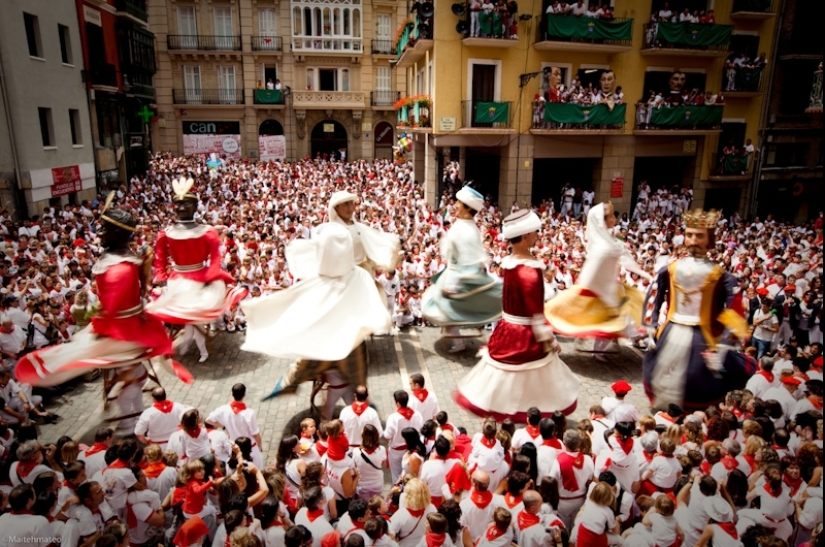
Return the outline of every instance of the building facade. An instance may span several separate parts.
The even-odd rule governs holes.
[[[609,22],[592,17],[554,14],[555,1],[507,3],[507,14],[474,11],[475,2],[435,2],[435,17],[426,21],[433,38],[417,36],[420,8],[399,32],[397,69],[407,82],[409,101],[397,112],[400,127],[412,139],[411,151],[418,180],[424,181],[433,204],[440,193],[443,168],[449,160],[461,162],[462,176],[506,206],[516,202],[521,206],[552,197],[557,205],[564,182],[596,191],[596,201],[612,200],[619,212],[631,212],[638,184],[645,179],[653,187],[687,187],[693,189],[695,205],[745,212],[749,202],[756,153],[727,158],[722,155],[727,144],[757,143],[766,87],[765,68],[753,69],[734,62],[740,52],[754,60],[764,51],[770,67],[777,21],[776,6],[765,0],[679,0],[617,0],[610,2],[615,19]],[[625,102],[588,105],[555,102],[576,80],[609,97],[621,88]],[[680,106],[678,95],[694,92],[718,99],[722,91],[724,105]],[[675,108],[649,109],[638,107],[651,99],[651,89]],[[674,22],[685,9],[703,23]],[[574,10],[591,10],[585,1]]]
[[[53,2],[49,0],[10,0],[3,3],[3,16],[0,20],[0,104],[0,181],[0,199],[8,211],[16,210],[19,219],[42,214],[44,207],[78,202],[95,196],[94,146],[90,124],[87,95],[83,82],[83,58],[76,9],[73,2]]]
[[[405,92],[398,84],[404,79],[390,66],[396,60],[394,32],[407,12],[393,0],[173,0],[147,0],[150,29],[157,37],[158,71],[155,77],[158,116],[152,125],[154,149],[182,154],[216,153],[231,158],[291,159],[323,155],[349,159],[391,157],[395,134],[394,104]]]
[[[785,0],[781,11],[780,30],[776,46],[776,61],[770,82],[769,101],[760,134],[761,161],[757,170],[752,211],[763,218],[770,214],[784,219],[803,221],[814,218],[824,209],[823,172],[822,77],[823,45],[817,23],[825,14],[823,3],[794,0]]]
[[[127,182],[133,175],[145,172],[151,147],[150,135],[148,130],[152,112],[151,106],[155,99],[153,80],[155,65],[154,36],[148,30],[148,19],[145,0],[75,0],[83,50],[84,80],[88,91],[98,182],[102,186]]]

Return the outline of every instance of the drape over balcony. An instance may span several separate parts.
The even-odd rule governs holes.
[[[651,117],[651,124],[655,126],[686,127],[718,127],[722,122],[724,106],[681,106],[679,107],[664,107],[654,110]]]
[[[283,104],[282,90],[278,90],[256,89],[254,93],[254,104]]]
[[[509,102],[477,102],[474,122],[481,123],[492,123],[507,124],[509,120]]]
[[[587,125],[621,125],[625,124],[626,104],[615,105],[612,112],[606,104],[590,105],[582,105],[562,103],[545,103],[545,112],[544,121],[557,123]]]
[[[658,22],[656,41],[685,47],[708,46],[730,46],[733,25],[726,25]]]
[[[558,15],[548,14],[546,18],[548,22],[548,35],[552,37],[558,37],[597,40],[616,40],[631,41],[633,19],[614,22],[587,17],[580,17],[565,15]]]

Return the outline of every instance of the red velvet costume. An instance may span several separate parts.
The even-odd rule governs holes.
[[[532,318],[537,315],[543,315],[544,287],[541,270],[525,265],[519,265],[512,269],[504,270],[504,284],[502,298],[504,314],[512,316]],[[547,355],[544,344],[536,339],[532,326],[509,323],[505,315],[500,321],[489,339],[488,350],[490,357],[503,363],[519,364],[540,359]]]

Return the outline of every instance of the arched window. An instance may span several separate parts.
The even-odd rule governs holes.
[[[303,35],[302,19],[301,14],[301,9],[296,6],[293,10],[293,34],[298,36]]]
[[[284,130],[282,124],[276,120],[268,119],[260,124],[259,129],[259,135],[284,135]]]

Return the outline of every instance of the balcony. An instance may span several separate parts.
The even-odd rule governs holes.
[[[612,108],[607,104],[584,105],[565,103],[548,103],[543,103],[544,111],[542,121],[533,123],[532,134],[541,135],[549,134],[590,135],[623,134],[625,125],[627,104],[615,104]]]
[[[724,106],[720,105],[704,106],[695,105],[691,106],[664,107],[658,108],[649,113],[649,122],[638,123],[633,134],[642,135],[683,135],[720,133],[723,116]],[[644,115],[637,111],[637,122]]]
[[[422,132],[431,132],[431,125],[430,112],[431,100],[429,96],[423,95],[401,98],[394,106],[397,113],[397,127],[402,128],[408,128],[414,131],[419,130]]]
[[[680,56],[703,57],[726,57],[729,53],[733,25],[723,25],[682,23],[658,22],[644,25],[645,46],[640,53],[647,56]]]
[[[272,106],[280,106],[284,105],[285,92],[282,90],[255,89],[253,92],[253,104],[257,105]]]
[[[776,16],[772,9],[772,0],[734,0],[733,7],[730,15],[732,20],[765,20]]]
[[[538,50],[569,51],[615,53],[630,51],[632,47],[632,31],[633,19],[616,19],[612,21],[607,21],[586,17],[577,17],[568,15],[544,14],[538,29],[538,37],[533,47]]]
[[[394,42],[390,39],[373,39],[371,42],[371,53],[374,55],[385,55],[392,56],[393,58],[397,57],[397,53]]]
[[[143,25],[148,24],[148,18],[146,6],[146,0],[116,0],[115,6],[117,10],[117,16],[133,20]]]
[[[365,101],[365,95],[363,92],[341,91],[294,91],[291,93],[292,99],[292,105],[294,109],[309,110],[336,110],[349,109],[362,110],[366,108]]]
[[[512,128],[513,110],[512,102],[504,102],[462,101],[462,127],[458,133],[508,134],[516,131]]]
[[[513,48],[518,45],[519,40],[510,38],[508,29],[503,26],[502,18],[498,15],[488,15],[483,12],[478,12],[478,28],[473,28],[471,16],[473,12],[467,10],[464,14],[462,21],[459,25],[464,27],[464,36],[462,43],[468,47],[481,47],[505,49]]]
[[[744,98],[755,97],[762,94],[763,69],[761,68],[730,67],[723,70],[723,84],[725,87],[724,94],[726,98],[734,98],[739,97]]]
[[[283,52],[283,38],[280,36],[253,36],[251,38],[251,43],[252,51],[264,53],[275,53],[279,54]]]
[[[117,91],[118,86],[116,65],[109,63],[98,63],[89,70],[85,72],[93,88],[108,88],[111,90]]]
[[[750,154],[730,154],[724,155],[720,153],[711,155],[711,173],[708,180],[719,182],[732,181],[742,181],[751,180],[753,165],[757,162],[753,161]]]
[[[173,89],[173,104],[214,106],[220,105],[235,106],[244,104],[244,89]]]
[[[422,21],[420,17],[410,18],[403,22],[397,33],[396,46],[396,50],[398,57],[398,61],[397,66],[404,68],[413,66],[414,64],[425,57],[427,51],[432,48],[434,42],[431,25]]]
[[[399,91],[385,90],[370,91],[370,105],[377,110],[383,110],[392,109],[396,102],[401,99],[401,95]]]
[[[309,37],[293,36],[291,44],[293,53],[314,54],[332,54],[359,55],[363,54],[362,38],[346,37],[337,37],[323,36]]]
[[[241,51],[241,36],[221,36],[199,35],[167,35],[167,46],[169,50],[184,51]]]

